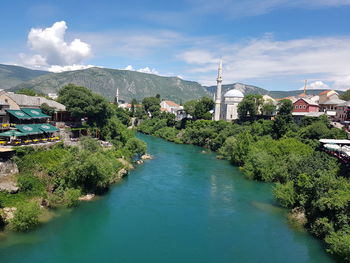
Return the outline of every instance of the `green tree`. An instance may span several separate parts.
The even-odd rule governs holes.
[[[329,252],[331,253],[339,256],[349,263],[350,259],[350,228],[349,226],[336,232],[332,232],[330,235],[325,238],[326,243],[329,245]]]
[[[61,89],[59,93],[58,101],[66,106],[67,110],[71,113],[73,117],[81,118],[86,117],[88,118],[88,125],[103,126],[106,122],[114,113],[113,106],[108,103],[108,101],[101,96],[97,94],[93,93],[85,87],[77,86],[73,84],[69,84]]]
[[[252,120],[256,118],[256,117],[259,113],[259,109],[261,106],[263,102],[262,95],[250,94],[249,95],[245,96],[243,100],[239,103],[238,108],[238,113],[240,120],[248,120],[246,119]]]
[[[184,105],[184,109],[186,112],[188,114],[192,116],[194,116],[195,112],[195,108],[198,101],[199,100],[189,100],[191,101],[187,101]]]
[[[21,88],[21,89],[16,91],[15,93],[17,94],[21,94],[31,96],[35,96],[36,94],[36,93],[33,89],[25,88]]]
[[[10,224],[12,229],[16,231],[27,231],[32,229],[39,224],[39,221],[40,209],[38,204],[34,202],[30,202],[28,203],[24,203],[19,206],[14,214],[14,218],[11,220]]]
[[[278,183],[277,182],[273,190],[273,193],[276,199],[285,207],[293,207],[293,206],[295,202],[295,193],[294,188],[293,181],[288,181],[288,182],[284,184]]]
[[[131,102],[131,116],[134,117],[135,117],[135,107],[136,107],[138,102],[137,101],[134,97]]]
[[[70,188],[71,189],[67,189],[64,194],[63,199],[66,207],[74,207],[78,206],[79,202],[79,197],[81,196],[81,192],[80,189],[76,189]]]
[[[270,100],[269,100],[265,102],[264,101],[261,107],[262,116],[263,115],[267,116],[271,116],[275,113],[276,109],[276,105]]]
[[[213,109],[215,104],[214,103],[212,99],[205,97],[202,98],[198,100],[194,100],[188,101],[184,104],[184,109],[186,113],[192,116],[194,120],[198,120],[202,119],[206,120],[210,120],[212,119],[212,115],[209,111]]]
[[[160,98],[154,97],[147,97],[142,100],[142,104],[146,112],[148,112],[152,115],[150,116],[154,116],[160,113]]]
[[[127,150],[131,152],[131,153],[139,158],[144,154],[146,153],[147,148],[146,143],[136,138],[132,138],[126,143],[125,147]]]
[[[46,103],[43,103],[40,107],[43,113],[48,115],[51,116],[55,113],[55,108],[51,107]]]
[[[349,101],[350,99],[350,89],[347,89],[349,90],[345,90],[347,91],[345,92],[339,96],[340,98],[341,99],[347,101]]]
[[[288,132],[292,130],[293,129],[295,124],[294,123],[292,114],[293,106],[292,102],[290,100],[284,99],[279,102],[278,107],[278,113],[275,119],[273,129],[274,127],[275,136],[276,138],[280,138]]]

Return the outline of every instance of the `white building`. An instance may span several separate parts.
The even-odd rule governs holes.
[[[233,90],[230,90],[224,94],[224,103],[222,106],[222,119],[229,121],[235,120],[239,118],[238,113],[238,104],[243,100],[244,96],[242,92],[238,90],[235,89],[231,89]]]
[[[228,91],[225,93],[223,99],[222,97],[222,93],[221,89],[222,83],[222,61],[220,61],[219,68],[218,67],[217,87],[215,103],[214,120],[219,121],[217,120],[221,120],[232,121],[238,119],[238,104],[243,100],[244,96],[244,95],[241,91],[237,89],[233,89]]]
[[[176,116],[176,112],[179,110],[183,110],[183,106],[179,106],[181,105],[175,103],[175,102],[169,100],[165,100],[160,103],[161,109],[161,111],[163,111],[175,114]]]

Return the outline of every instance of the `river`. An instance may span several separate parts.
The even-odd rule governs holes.
[[[201,148],[188,145],[177,145],[152,137],[140,135],[148,144],[149,151],[155,158],[138,167],[124,180],[111,188],[108,194],[94,202],[85,203],[31,232],[22,234],[11,234],[5,239],[0,241],[0,262],[65,263],[85,263],[120,262],[179,263],[270,262],[333,262],[332,258],[324,252],[321,242],[313,238],[306,232],[294,229],[286,220],[286,210],[279,208],[273,199],[270,184],[255,182],[246,180],[240,171],[225,161],[217,160],[212,153],[203,153]]]

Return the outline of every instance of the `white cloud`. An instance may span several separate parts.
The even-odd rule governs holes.
[[[322,81],[313,81],[315,82],[308,83],[306,87],[308,89],[306,90],[319,89],[328,89],[330,88],[329,85],[328,85]],[[304,88],[304,86],[299,89],[301,90],[305,89]]]
[[[86,33],[82,32],[78,34],[88,42],[94,43],[94,51],[97,53],[107,53],[111,56],[120,56],[139,59],[148,55],[160,52],[166,48],[173,47],[180,43],[184,44],[185,38],[176,32],[167,30],[148,30],[136,31],[115,30],[111,31],[97,32]]]
[[[141,68],[136,71],[149,74],[152,74],[159,75],[159,73],[156,69],[152,68],[152,69],[148,67],[144,67],[146,68]]]
[[[230,18],[235,17],[250,16],[254,16],[266,14],[278,9],[288,9],[292,8],[297,9],[314,9],[330,7],[334,7],[345,6],[350,5],[350,0],[224,0],[217,4],[217,2],[209,0],[188,0],[193,6],[194,12],[202,14],[220,13],[225,15]]]
[[[350,89],[350,75],[347,75],[347,76],[337,79],[334,83],[334,87],[335,89],[346,90]]]
[[[48,71],[56,73],[67,71],[72,71],[85,69],[95,67],[97,66],[91,65],[84,65],[74,64],[72,65],[62,66],[54,65],[49,67],[48,70]]]
[[[219,59],[214,57],[212,53],[206,50],[190,50],[179,54],[178,57],[179,58],[190,64],[197,64],[201,65],[214,62],[215,63],[216,63],[220,60]]]
[[[224,82],[229,83],[243,81],[259,80],[280,77],[289,77],[300,81],[307,75],[309,79],[317,78],[329,82],[339,81],[349,76],[350,70],[350,48],[350,37],[328,38],[311,38],[281,41],[274,40],[270,35],[259,39],[253,39],[238,43],[223,43],[217,44],[213,43],[206,48],[201,45],[180,53],[177,57],[189,64],[188,71],[203,83],[208,84],[214,84],[217,67],[217,58],[223,56],[224,66]]]
[[[124,68],[125,70],[134,71],[134,67],[133,69],[132,65],[128,65],[128,66]]]
[[[123,69],[125,70],[136,71],[138,72],[150,74],[160,75],[160,74],[156,69],[148,67],[141,68],[136,70],[132,65],[128,65],[128,66]]]
[[[51,27],[45,28],[32,28],[28,35],[28,45],[35,54],[31,55],[21,54],[20,57],[24,65],[32,67],[43,68],[62,71],[66,68],[70,70],[74,68],[82,68],[86,66],[81,65],[84,60],[92,56],[91,46],[77,38],[72,40],[71,42],[66,42],[65,37],[67,26],[65,21],[55,22]]]

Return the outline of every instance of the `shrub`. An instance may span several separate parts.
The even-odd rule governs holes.
[[[330,246],[328,250],[331,254],[335,254],[346,260],[348,263],[350,260],[350,227],[348,227],[336,232],[333,232],[325,238],[326,243]]]
[[[77,206],[79,202],[79,198],[81,195],[81,191],[78,189],[71,189],[73,188],[66,190],[66,192],[64,194],[64,202],[66,207],[75,207]]]
[[[25,203],[18,207],[15,213],[14,212],[14,217],[11,221],[11,228],[16,231],[27,231],[32,229],[39,224],[39,220],[38,220],[40,213],[40,209],[38,204],[34,202],[28,202],[30,203]]]
[[[311,226],[311,230],[313,234],[314,234],[318,237],[324,238],[327,235],[332,232],[334,232],[334,228],[332,222],[330,222],[328,218],[324,217],[320,218],[318,218]]]
[[[291,207],[294,205],[295,201],[294,183],[291,181],[290,181],[285,184],[277,183],[276,184],[273,190],[273,193],[276,199],[280,202],[282,206],[287,207]]]
[[[84,137],[80,139],[80,144],[83,149],[86,150],[94,152],[101,150],[102,147],[101,146],[97,140],[90,137]]]
[[[140,140],[141,139],[134,138],[130,138],[132,139],[129,139],[125,146],[126,150],[130,151],[132,154],[137,156],[138,157],[146,153],[147,147],[146,143]]]
[[[31,174],[19,174],[17,178],[17,182],[19,187],[21,191],[28,193],[34,193],[39,194],[45,191],[45,186],[43,182],[37,177]]]

